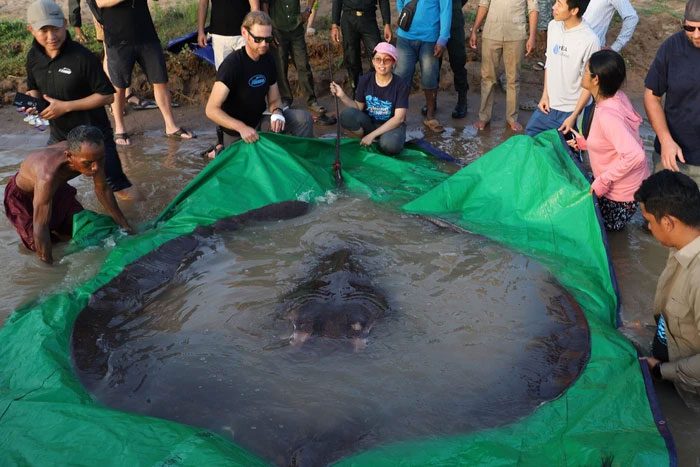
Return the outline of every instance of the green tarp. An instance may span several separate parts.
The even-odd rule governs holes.
[[[412,440],[374,449],[339,461],[343,465],[665,465],[674,459],[655,423],[634,347],[615,330],[616,298],[604,242],[586,181],[567,154],[555,130],[534,138],[515,136],[452,176],[440,170],[425,152],[408,148],[396,159],[359,147],[356,140],[342,140],[344,188],[350,195],[367,197],[407,212],[439,217],[534,257],[548,268],[579,302],[588,320],[591,334],[591,357],[582,374],[562,396],[539,407],[533,414],[511,425],[476,433],[425,440]],[[73,290],[62,291],[14,311],[0,332],[0,465],[260,465],[265,461],[218,436],[176,423],[107,409],[92,401],[72,372],[68,348],[73,323],[93,293],[131,262],[173,238],[192,232],[195,228],[272,203],[298,199],[312,202],[334,188],[332,169],[335,142],[264,134],[257,144],[237,143],[228,148],[193,180],[148,228],[138,235],[119,238],[97,275]],[[84,245],[96,243],[88,221],[80,230]],[[110,228],[97,222],[94,229],[108,234]]]

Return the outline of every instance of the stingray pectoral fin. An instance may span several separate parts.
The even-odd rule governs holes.
[[[290,344],[293,346],[300,346],[304,344],[308,340],[311,335],[312,334],[308,332],[300,331],[295,330],[290,338]]]

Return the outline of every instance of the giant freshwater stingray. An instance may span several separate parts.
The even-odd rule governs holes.
[[[387,300],[350,249],[339,249],[319,259],[292,291],[280,297],[279,313],[296,327],[289,342],[302,351],[281,347],[245,363],[230,350],[201,364],[201,354],[188,355],[193,349],[229,349],[237,345],[214,333],[207,342],[199,342],[185,350],[177,349],[192,336],[182,336],[158,322],[169,318],[155,306],[160,294],[204,255],[210,235],[241,230],[249,222],[292,218],[305,214],[310,206],[299,201],[272,205],[229,218],[170,241],[126,267],[116,278],[95,293],[76,321],[71,341],[75,367],[82,383],[96,398],[110,407],[152,415],[207,428],[229,435],[238,443],[278,465],[325,465],[343,456],[384,443],[403,439],[394,428],[407,424],[415,430],[412,436],[430,436],[437,425],[444,430],[440,434],[456,434],[506,423],[527,414],[543,402],[557,397],[578,375],[588,359],[589,337],[586,320],[574,300],[559,288],[545,300],[543,314],[549,323],[543,334],[532,335],[521,355],[514,355],[503,376],[511,382],[489,387],[476,399],[465,392],[463,405],[448,408],[454,420],[425,420],[425,429],[408,417],[386,420],[376,417],[384,409],[375,402],[358,403],[357,412],[334,418],[335,414],[319,410],[322,394],[313,395],[312,400],[296,399],[292,388],[306,379],[320,385],[302,390],[321,390],[333,380],[355,381],[354,395],[382,390],[381,377],[376,382],[353,378],[353,371],[362,366],[392,364],[399,358],[390,346],[376,345],[406,315],[398,310],[389,314]],[[346,365],[334,368],[318,364],[317,380],[306,373],[285,382],[276,377],[269,359],[292,358],[276,364],[276,368],[295,365],[298,359],[313,365],[317,359],[331,360],[311,348],[305,351],[314,335],[343,342],[359,350],[369,337],[371,344],[364,352],[345,352],[337,359]],[[307,426],[296,427],[292,403],[314,422]],[[209,377],[217,366],[233,373],[221,384]],[[411,400],[414,381],[404,381],[407,395],[395,394],[383,397]],[[420,406],[406,405],[406,414],[419,413]],[[254,424],[255,436],[241,428]],[[469,366],[459,370],[468,376]],[[472,360],[467,351],[464,360]],[[169,358],[180,353],[180,359]]]

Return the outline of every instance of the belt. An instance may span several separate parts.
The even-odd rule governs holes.
[[[371,15],[371,12],[366,11],[362,10],[346,9],[342,10],[354,16],[361,17],[365,15]]]

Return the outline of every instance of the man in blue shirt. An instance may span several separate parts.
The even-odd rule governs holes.
[[[439,58],[442,54],[450,37],[450,33],[452,10],[452,0],[418,0],[415,13],[408,30],[398,29],[397,38],[398,59],[395,73],[407,82],[411,84],[415,68],[416,62],[419,62],[421,73],[421,85],[425,94],[427,111],[424,125],[430,130],[437,133],[443,132],[444,128],[435,117],[437,92],[438,88]],[[397,11],[401,12],[405,6],[411,0],[397,0]]]

